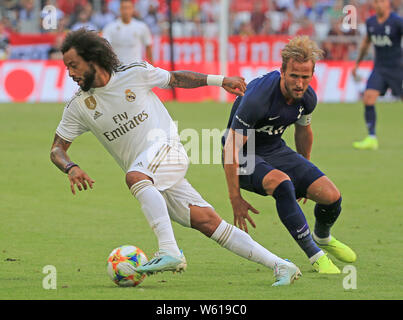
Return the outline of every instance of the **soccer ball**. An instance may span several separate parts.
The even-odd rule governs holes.
[[[113,282],[119,286],[126,287],[134,287],[138,285],[143,281],[147,274],[141,274],[136,272],[134,268],[147,262],[148,260],[144,252],[139,248],[135,246],[129,245],[124,245],[114,249],[110,254],[108,258],[107,265],[107,271],[109,276]]]

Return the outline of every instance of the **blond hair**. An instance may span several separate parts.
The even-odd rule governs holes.
[[[282,70],[285,71],[288,63],[292,59],[301,63],[308,62],[310,59],[313,63],[313,70],[315,66],[315,63],[323,57],[324,51],[319,48],[316,43],[307,36],[297,36],[289,41],[288,43],[281,52],[282,58]]]

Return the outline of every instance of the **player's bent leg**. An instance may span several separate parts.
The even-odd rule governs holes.
[[[143,173],[135,171],[126,173],[126,182],[132,194],[140,202],[142,210],[150,226],[153,230],[158,240],[159,247],[159,251],[154,258],[147,263],[138,267],[136,270],[143,273],[152,274],[157,272],[170,271],[180,271],[186,268],[186,262],[185,258],[178,248],[174,235],[165,200],[161,194],[153,184],[152,179]]]
[[[250,235],[236,227],[227,223],[217,214],[213,208],[209,207],[202,207],[190,205],[191,227],[198,230],[215,241],[223,247],[243,258],[259,263],[274,270],[274,275],[276,279],[275,286],[288,285],[292,283],[302,275],[299,269],[295,265],[280,258],[269,251],[251,238]]]
[[[269,172],[263,179],[263,186],[268,194],[272,194],[276,201],[276,207],[280,220],[300,247],[308,257],[311,264],[315,262],[320,256],[324,255],[324,253],[315,243],[312,238],[309,227],[304,214],[297,202],[295,188],[289,177],[281,171],[276,169]]]
[[[313,238],[320,248],[324,250],[341,261],[350,263],[356,261],[356,255],[353,250],[346,245],[339,241],[333,236],[330,235],[330,230],[338,218],[341,212],[342,197],[338,189],[328,177],[322,176],[309,186],[307,192],[307,197],[316,202],[314,212],[316,220],[313,234]]]
[[[364,117],[365,121],[368,131],[368,136],[361,141],[357,141],[353,143],[353,148],[360,150],[377,150],[379,145],[376,136],[375,127],[376,129],[376,113],[375,104],[377,99],[380,94],[380,91],[373,89],[367,89],[364,93],[363,101],[365,106],[364,113]]]

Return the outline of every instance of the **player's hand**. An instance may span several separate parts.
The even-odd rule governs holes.
[[[358,68],[358,67],[356,64],[352,70],[352,74],[355,81],[358,82],[362,79],[361,78],[358,74],[357,72]]]
[[[246,83],[244,78],[242,77],[234,76],[236,77],[225,77],[223,81],[222,87],[228,92],[234,94],[238,96],[243,96],[246,89]]]
[[[254,227],[252,228],[256,228],[256,224],[250,216],[248,212],[248,211],[252,211],[253,213],[257,214],[260,212],[252,206],[246,201],[241,197],[236,197],[238,198],[231,198],[231,204],[233,208],[234,218],[234,225],[240,229],[248,233],[248,229],[246,220]]]
[[[77,187],[79,191],[86,190],[88,189],[88,185],[92,190],[95,181],[90,178],[84,171],[77,166],[72,168],[71,168],[68,174],[68,178],[70,182],[70,184],[71,190],[74,195],[76,194],[75,187],[76,186]]]

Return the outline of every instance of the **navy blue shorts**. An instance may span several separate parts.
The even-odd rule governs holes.
[[[321,171],[311,162],[287,146],[282,146],[271,153],[263,156],[255,155],[255,165],[254,172],[249,175],[239,175],[240,188],[265,196],[267,195],[262,185],[263,179],[272,169],[277,169],[283,172],[289,176],[296,189],[296,198],[305,197],[309,186],[319,178],[326,175]]]
[[[390,69],[388,68],[379,68],[375,67],[372,72],[367,82],[367,89],[374,89],[380,92],[380,95],[383,96],[386,92],[389,87],[392,91],[392,94],[397,97],[403,97],[403,68]]]

